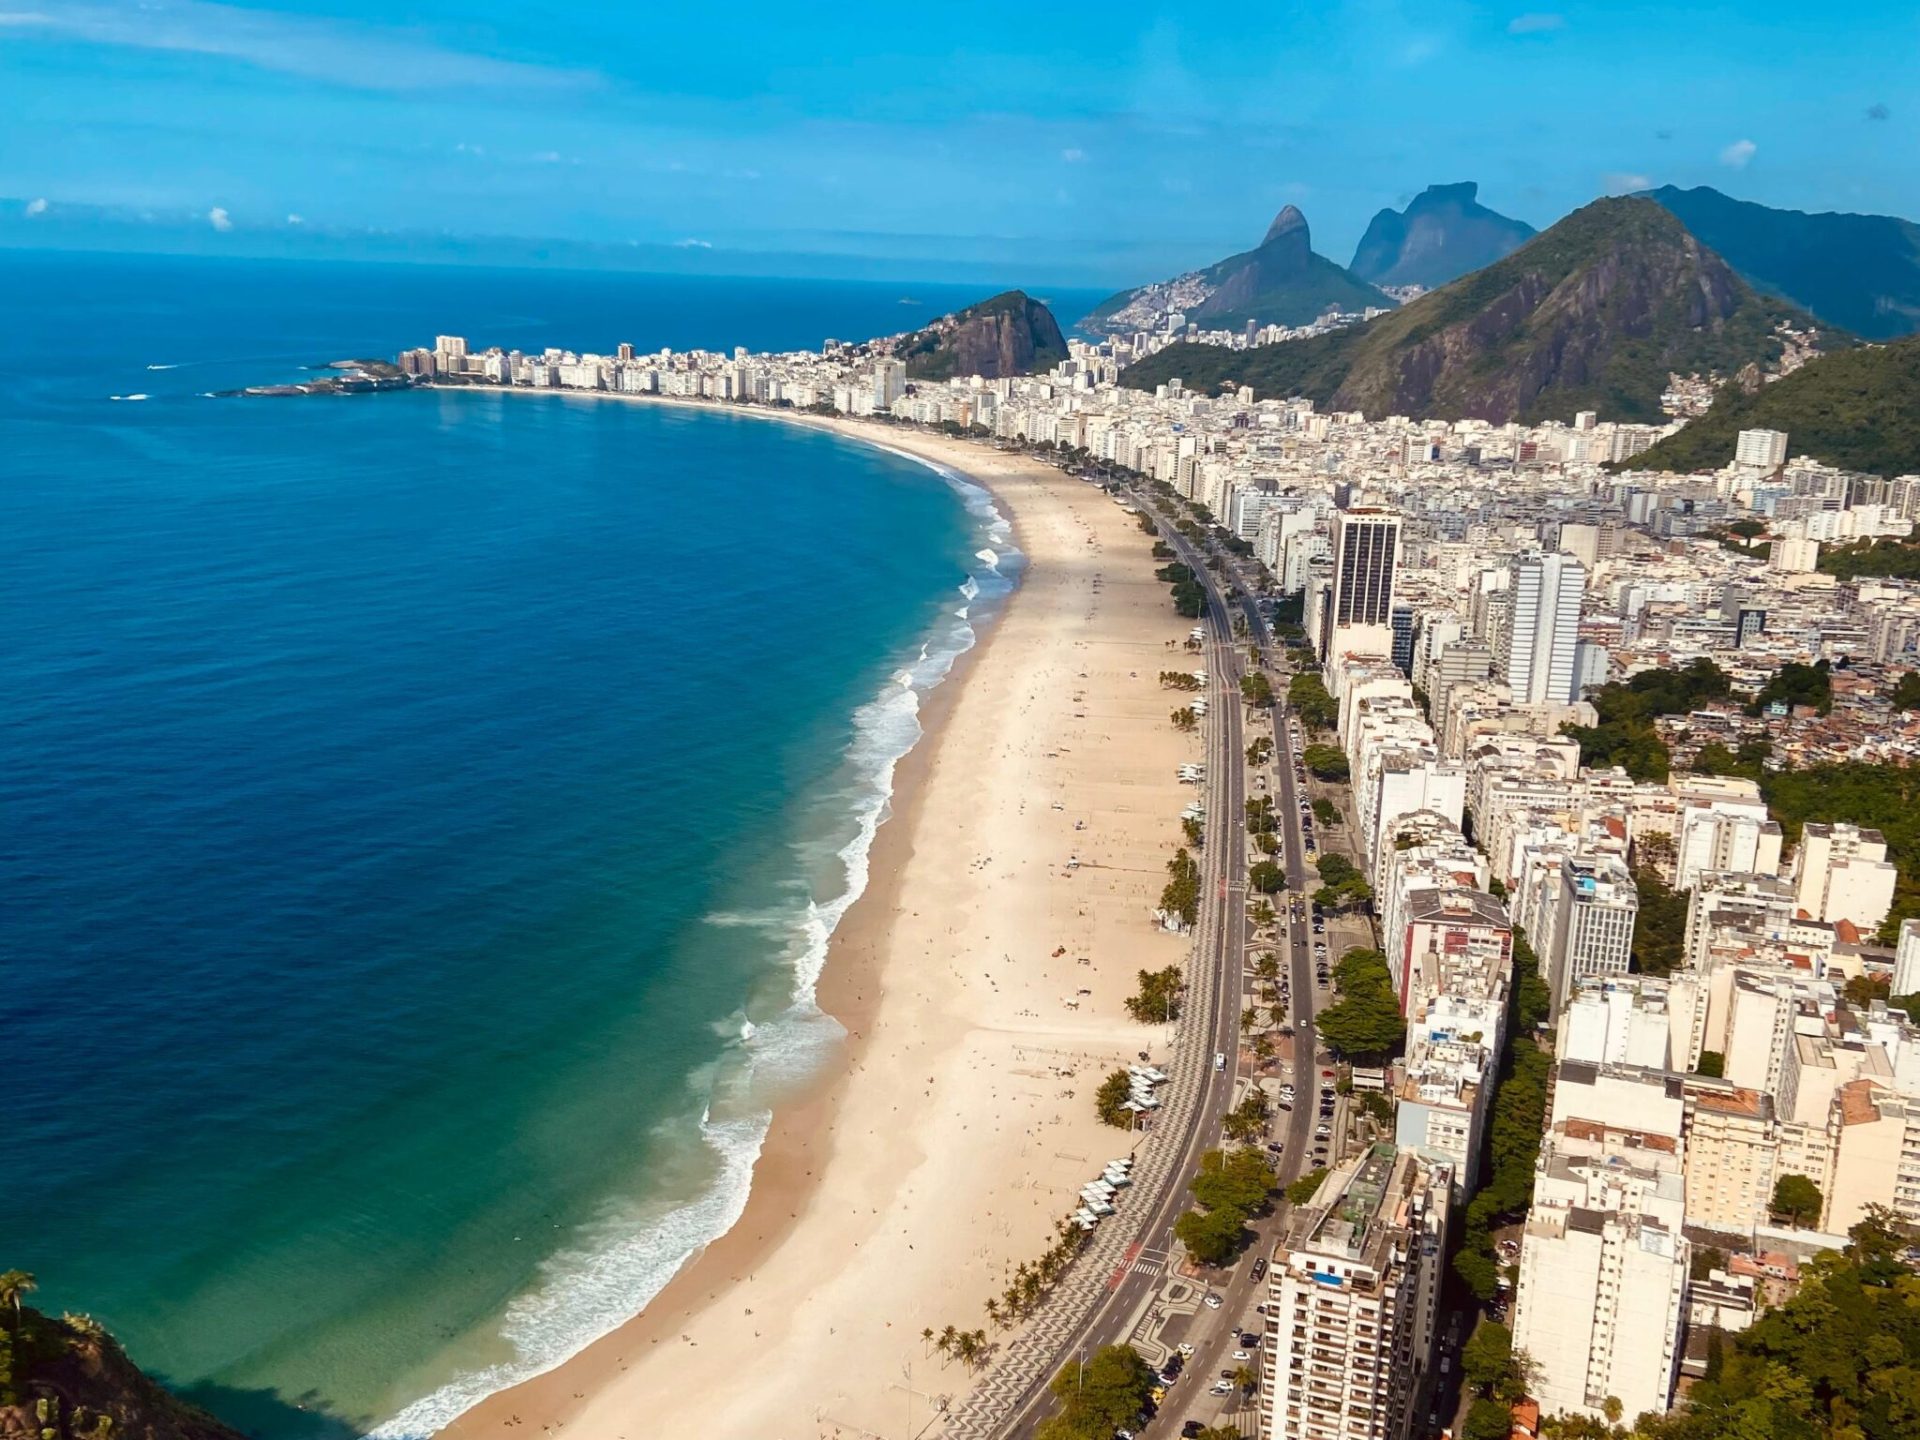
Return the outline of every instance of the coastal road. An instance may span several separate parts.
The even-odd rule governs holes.
[[[1270,1256],[1286,1220],[1288,1207],[1280,1202],[1273,1215],[1255,1224],[1256,1241],[1212,1289],[1224,1302],[1218,1310],[1202,1310],[1187,1332],[1196,1352],[1152,1423],[1141,1432],[1142,1440],[1175,1437],[1190,1418],[1212,1426],[1238,1420],[1246,1434],[1257,1433],[1257,1423],[1247,1412],[1257,1406],[1257,1397],[1243,1405],[1241,1396],[1216,1397],[1206,1392],[1216,1378],[1242,1364],[1232,1359],[1243,1330],[1265,1337],[1265,1320],[1254,1309],[1268,1297],[1266,1281],[1253,1279],[1253,1259]],[[1256,944],[1252,950],[1277,949],[1288,984],[1288,1020],[1294,1029],[1291,1077],[1297,1089],[1294,1110],[1279,1112],[1279,1138],[1284,1148],[1275,1168],[1282,1188],[1312,1168],[1311,1149],[1321,1067],[1313,1021],[1321,996],[1315,989],[1310,912],[1294,922],[1290,905],[1282,905],[1276,945]],[[1307,861],[1298,806],[1303,794],[1293,775],[1299,751],[1291,735],[1291,718],[1283,702],[1270,713],[1275,749],[1264,793],[1274,794],[1280,822],[1281,854],[1289,891],[1304,895],[1315,882],[1315,871]],[[1276,651],[1271,633],[1252,598],[1242,599],[1250,639],[1272,661]],[[1228,570],[1244,598],[1252,593],[1239,570]],[[1263,1370],[1264,1352],[1256,1350],[1250,1367],[1258,1374]]]
[[[1174,1073],[1168,1087],[1194,1086],[1197,1104],[1184,1105],[1186,1133],[1173,1137],[1175,1155],[1153,1194],[1137,1183],[1112,1225],[1126,1223],[1138,1238],[1077,1327],[1046,1342],[1053,1354],[991,1433],[1008,1438],[1030,1436],[1054,1406],[1047,1385],[1063,1364],[1128,1337],[1138,1311],[1163,1282],[1175,1219],[1189,1206],[1187,1182],[1197,1170],[1200,1154],[1215,1143],[1223,1116],[1234,1097],[1244,961],[1249,937],[1246,916],[1245,743],[1242,737],[1240,681],[1244,668],[1228,605],[1200,552],[1148,501],[1136,495],[1135,501],[1160,526],[1160,536],[1207,587],[1204,662],[1208,672],[1206,844],[1202,855],[1201,904],[1183,1008],[1191,1025],[1186,1054],[1176,1055],[1167,1068]],[[1156,1114],[1156,1123],[1174,1123],[1170,1105]],[[1225,1056],[1224,1068],[1214,1069],[1214,1055]]]
[[[1221,1120],[1236,1096],[1240,1050],[1239,1020],[1248,968],[1257,952],[1247,918],[1247,775],[1240,681],[1246,670],[1242,644],[1233,637],[1234,610],[1245,612],[1249,639],[1269,653],[1272,637],[1244,585],[1239,606],[1231,606],[1202,554],[1144,499],[1135,497],[1159,525],[1162,538],[1206,586],[1206,663],[1209,673],[1207,842],[1203,862],[1203,897],[1185,1006],[1201,1007],[1199,1099],[1177,1144],[1177,1158],[1154,1195],[1134,1193],[1122,1216],[1139,1226],[1129,1260],[1110,1275],[1105,1291],[1074,1331],[1056,1338],[1050,1362],[1019,1398],[996,1434],[1025,1440],[1054,1406],[1046,1385],[1063,1364],[1129,1337],[1140,1314],[1165,1282],[1174,1221],[1192,1204],[1186,1187],[1203,1151],[1218,1143]],[[1235,1347],[1235,1336],[1247,1323],[1265,1287],[1251,1279],[1252,1258],[1269,1252],[1277,1217],[1262,1223],[1260,1238],[1213,1289],[1224,1301],[1218,1309],[1201,1309],[1187,1332],[1197,1354],[1147,1435],[1176,1434],[1199,1392]],[[1294,923],[1289,910],[1279,926],[1284,966],[1289,978],[1289,1017],[1295,1028],[1296,1108],[1287,1115],[1280,1168],[1282,1184],[1302,1173],[1311,1135],[1318,1070],[1312,1022],[1315,999],[1308,922]],[[1275,795],[1290,889],[1299,891],[1307,880],[1293,771],[1294,745],[1283,721],[1275,725],[1275,756],[1261,792]],[[1222,1070],[1213,1070],[1213,1055],[1227,1057]],[[1144,1224],[1132,1218],[1142,1207],[1148,1212]]]

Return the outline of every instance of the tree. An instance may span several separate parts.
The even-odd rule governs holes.
[[[1639,898],[1639,906],[1632,938],[1632,966],[1637,972],[1658,976],[1670,975],[1683,962],[1690,891],[1674,892],[1650,867],[1640,866],[1632,872]]]
[[[1134,1019],[1143,1023],[1163,1023],[1178,1019],[1178,1000],[1184,982],[1178,967],[1167,967],[1158,971],[1138,971],[1138,992],[1126,1000],[1126,1007]]]
[[[1492,1321],[1478,1326],[1461,1350],[1461,1369],[1464,1380],[1485,1396],[1491,1394],[1507,1380],[1513,1363],[1512,1333],[1507,1326]]]
[[[1803,1227],[1817,1222],[1823,1208],[1823,1196],[1817,1184],[1808,1177],[1794,1174],[1780,1176],[1776,1183],[1770,1207],[1773,1214],[1798,1227]]]
[[[1477,1399],[1469,1410],[1464,1426],[1464,1440],[1506,1440],[1512,1430],[1512,1415],[1509,1407],[1489,1399]]]
[[[1303,762],[1308,770],[1320,780],[1332,782],[1346,782],[1350,777],[1350,763],[1345,753],[1335,746],[1323,744],[1311,744],[1306,746],[1302,756]]]
[[[1749,715],[1760,715],[1771,705],[1777,703],[1790,707],[1811,706],[1822,718],[1830,713],[1832,706],[1832,694],[1829,662],[1823,659],[1810,665],[1799,662],[1786,662],[1771,678],[1748,708]]]
[[[1341,823],[1340,813],[1332,801],[1324,797],[1317,797],[1311,801],[1312,812],[1317,822],[1324,828],[1333,828]]]
[[[1891,701],[1895,708],[1902,711],[1920,709],[1920,671],[1908,671],[1899,678],[1891,693]]]
[[[1260,860],[1248,869],[1248,882],[1254,890],[1263,894],[1274,894],[1286,888],[1286,873],[1278,864],[1270,860]]]
[[[1227,1114],[1223,1121],[1223,1129],[1228,1138],[1245,1143],[1256,1140],[1265,1134],[1270,1115],[1270,1106],[1265,1092],[1256,1086],[1250,1090],[1239,1106]]]
[[[1307,670],[1292,676],[1288,688],[1288,703],[1304,725],[1317,730],[1331,729],[1335,724],[1338,712],[1334,701],[1317,674]]]
[[[1324,1166],[1304,1174],[1287,1186],[1285,1194],[1289,1203],[1298,1206],[1311,1202],[1329,1171]]]
[[[1355,948],[1342,957],[1336,968],[1335,979],[1341,998],[1320,1015],[1316,1024],[1321,1040],[1342,1055],[1383,1060],[1398,1048],[1405,1036],[1405,1026],[1384,957],[1377,951]]]
[[[22,1322],[22,1308],[24,1297],[37,1290],[37,1279],[32,1273],[17,1269],[10,1269],[0,1273],[0,1306],[10,1306],[13,1311],[13,1334],[18,1337]]]
[[[1073,1360],[1063,1366],[1048,1387],[1061,1404],[1061,1411],[1036,1431],[1037,1440],[1110,1440],[1114,1431],[1129,1424],[1144,1410],[1156,1378],[1146,1361],[1128,1345],[1111,1345],[1098,1350],[1088,1360]]]
[[[1119,1128],[1132,1128],[1134,1113],[1124,1108],[1131,1091],[1130,1077],[1125,1069],[1119,1069],[1111,1073],[1101,1085],[1095,1096],[1096,1112],[1103,1123]]]
[[[1244,1215],[1231,1207],[1216,1210],[1189,1210],[1179,1216],[1174,1225],[1175,1236],[1199,1262],[1209,1265],[1223,1265],[1237,1252],[1246,1233]]]
[[[1186,848],[1178,848],[1167,864],[1170,879],[1163,889],[1161,900],[1162,909],[1179,920],[1190,929],[1197,921],[1200,892],[1200,868]]]
[[[1274,702],[1274,696],[1270,680],[1264,672],[1257,670],[1241,679],[1240,686],[1244,703],[1253,708],[1262,709],[1270,708]]]
[[[1725,1055],[1720,1052],[1703,1050],[1699,1058],[1695,1073],[1708,1078],[1724,1078]]]

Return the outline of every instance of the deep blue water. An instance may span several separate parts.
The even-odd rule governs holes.
[[[771,421],[582,398],[420,394],[333,400],[213,400],[200,393],[461,332],[478,344],[791,347],[903,328],[973,293],[849,284],[0,255],[0,991],[7,1058],[0,1262],[37,1271],[48,1307],[92,1311],[146,1364],[229,1416],[274,1435],[391,1421],[412,1433],[622,1320],[735,1211],[770,1100],[807,1067],[832,1062],[837,1031],[809,1003],[822,942],[852,888],[918,704],[1010,581],[974,556],[1005,538],[983,498],[904,458]]]

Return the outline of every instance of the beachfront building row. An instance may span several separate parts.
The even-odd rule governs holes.
[[[1269,1269],[1262,1393],[1265,1399],[1264,1434],[1295,1440],[1408,1440],[1432,1386],[1452,1182],[1448,1167],[1389,1144],[1377,1144],[1325,1177],[1313,1201],[1295,1209]]]

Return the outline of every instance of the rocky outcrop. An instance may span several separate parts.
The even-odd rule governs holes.
[[[1082,329],[1113,331],[1155,328],[1167,315],[1178,312],[1209,328],[1238,328],[1246,324],[1304,326],[1330,311],[1356,312],[1394,304],[1388,296],[1312,250],[1309,224],[1298,207],[1288,204],[1274,217],[1259,246],[1172,280],[1125,291],[1110,297],[1080,321]]]
[[[1379,286],[1420,286],[1431,290],[1500,260],[1536,234],[1532,227],[1477,203],[1477,182],[1430,186],[1400,211],[1382,209],[1373,218],[1359,244],[1349,268],[1358,278]]]
[[[1016,290],[1003,293],[942,319],[901,341],[894,353],[907,363],[909,378],[941,379],[974,375],[992,379],[1044,372],[1068,357],[1066,342],[1054,317],[1045,305]]]
[[[135,1366],[111,1337],[84,1318],[56,1319],[23,1309],[15,1330],[11,1311],[0,1322],[10,1332],[0,1339],[5,1364],[0,1370],[0,1440],[244,1440],[242,1434],[177,1398]]]
[[[1124,382],[1145,388],[1177,376],[1193,389],[1244,383],[1263,396],[1296,394],[1376,418],[1391,414],[1507,421],[1564,418],[1590,408],[1611,419],[1658,422],[1669,373],[1733,375],[1749,364],[1769,364],[1781,351],[1775,328],[1785,320],[1810,325],[1808,317],[1756,292],[1664,209],[1648,199],[1597,200],[1499,261],[1360,327],[1315,338],[1239,352],[1204,346],[1172,346],[1124,372]]]

